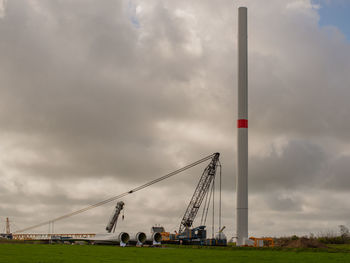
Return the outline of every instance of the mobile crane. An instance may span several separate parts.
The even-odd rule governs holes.
[[[191,229],[193,223],[205,197],[208,193],[213,182],[216,174],[217,168],[220,164],[219,159],[220,153],[215,153],[212,158],[210,163],[203,172],[199,182],[195,190],[190,202],[182,219],[180,224],[178,233],[177,238],[182,243],[196,243],[203,244],[206,239],[206,226],[202,225],[195,228]],[[206,209],[206,214],[208,211]]]

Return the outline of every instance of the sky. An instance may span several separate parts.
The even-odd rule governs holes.
[[[314,0],[314,4],[318,4],[319,8],[318,12],[320,16],[319,24],[322,26],[333,26],[339,29],[346,37],[350,42],[350,19],[348,18],[350,11],[350,1],[344,0]]]
[[[249,236],[272,236],[320,234],[336,231],[341,224],[350,226],[350,168],[350,124],[349,119],[350,47],[346,24],[325,15],[325,10],[336,8],[331,1],[319,3],[309,0],[230,1],[110,0],[103,1],[85,0],[68,1],[13,0],[0,2],[0,197],[1,232],[6,217],[10,218],[14,231],[76,210],[126,191],[215,152],[220,152],[223,169],[223,224],[229,237],[235,234],[235,180],[237,93],[237,7],[247,5],[249,13]],[[118,223],[117,231],[148,231],[153,224],[162,224],[170,233],[177,229],[205,165],[205,164],[125,198],[125,220]],[[80,215],[54,223],[55,232],[103,232],[115,204],[111,203]],[[48,225],[32,231],[48,232]]]

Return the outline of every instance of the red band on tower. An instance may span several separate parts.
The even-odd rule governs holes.
[[[248,120],[246,119],[239,119],[237,122],[237,128],[248,128]]]

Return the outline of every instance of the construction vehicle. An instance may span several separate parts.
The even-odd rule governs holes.
[[[254,241],[254,245],[252,246],[257,247],[274,247],[274,239],[272,238],[262,238],[250,237],[249,239],[253,241]]]
[[[206,238],[206,226],[202,225],[194,228],[191,228],[194,221],[204,199],[208,195],[210,188],[213,184],[219,162],[220,153],[215,153],[212,158],[211,162],[205,169],[196,188],[189,204],[182,219],[180,224],[178,233],[176,237],[182,244],[205,244]],[[204,208],[203,213],[208,212],[208,209]],[[206,220],[206,214],[205,217]]]
[[[199,245],[205,245],[207,235],[206,234],[206,226],[202,225],[194,228],[186,227],[184,231],[181,233],[177,235],[177,238],[180,242],[180,244],[184,244],[184,245],[188,244]]]
[[[113,231],[114,234],[115,230],[120,213],[124,207],[124,203],[125,202],[121,201],[119,202],[118,202],[112,215],[111,216],[109,221],[106,227],[107,232],[110,233]]]

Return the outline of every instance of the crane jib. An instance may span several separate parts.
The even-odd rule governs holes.
[[[94,204],[67,214],[42,222],[26,228],[15,231],[14,233],[19,233],[23,232],[43,226],[47,224],[51,224],[54,222],[65,219],[69,217],[74,216],[95,208],[111,202],[122,198],[128,195],[144,189],[164,180],[168,179],[202,163],[213,158],[217,153],[215,153],[201,159],[163,176],[148,182],[135,188],[128,191],[112,197]]]
[[[106,227],[107,232],[110,233],[111,233],[113,229],[115,229],[118,219],[119,216],[121,211],[124,207],[124,203],[125,202],[121,201],[119,202],[118,202],[112,215]]]
[[[184,215],[179,228],[179,233],[183,232],[184,228],[191,227],[196,216],[199,210],[203,200],[209,190],[210,186],[215,178],[217,166],[219,159],[220,154],[215,152],[210,163],[205,169],[196,188],[189,204]]]

